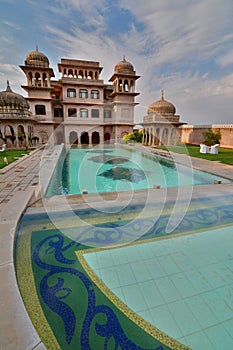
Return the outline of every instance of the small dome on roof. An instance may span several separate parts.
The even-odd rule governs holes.
[[[165,100],[163,96],[163,90],[161,96],[160,100],[157,101],[151,104],[148,109],[149,112],[155,112],[160,115],[175,115],[176,111],[176,110],[175,106],[171,103]]]
[[[132,64],[130,62],[126,61],[125,56],[123,56],[123,60],[118,63],[117,64],[114,69],[114,72],[120,74],[118,73],[123,74],[134,74],[134,68]]]
[[[33,51],[27,54],[25,62],[25,65],[30,65],[44,67],[49,67],[49,61],[47,57],[42,53],[38,51],[38,47],[36,47],[36,51]]]
[[[21,95],[13,92],[10,87],[9,82],[8,80],[7,83],[7,87],[5,91],[0,92],[0,106],[10,106],[13,108],[21,109],[25,109],[29,110],[29,104],[27,100]]]

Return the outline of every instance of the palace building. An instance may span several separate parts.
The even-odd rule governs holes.
[[[100,78],[102,69],[99,62],[62,58],[58,66],[58,70],[61,75],[60,79],[54,80],[55,75],[53,70],[50,66],[49,59],[36,48],[36,50],[27,54],[24,65],[20,66],[26,77],[26,84],[21,87],[27,92],[27,100],[29,104],[31,113],[30,117],[34,120],[33,133],[34,138],[38,139],[40,143],[46,143],[52,136],[55,143],[76,144],[96,144],[106,142],[117,142],[127,133],[132,132],[134,124],[134,108],[136,104],[135,97],[140,94],[135,91],[135,87],[136,81],[139,77],[136,73],[132,64],[125,60],[125,56],[119,63],[115,65],[113,73],[109,80],[107,84]]]

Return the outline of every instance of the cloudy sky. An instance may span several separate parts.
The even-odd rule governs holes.
[[[140,94],[137,99],[135,122],[140,122],[149,105],[160,98],[162,88],[165,99],[173,103],[181,116],[181,120],[191,124],[233,123],[233,0],[69,0],[0,0],[0,91],[5,90],[7,78],[14,91],[26,95],[20,86],[26,83],[25,76],[18,66],[23,64],[27,53],[35,50],[36,46],[50,59],[50,65],[59,79],[57,64],[62,57],[100,61],[103,67],[102,78],[107,82],[113,72],[114,67],[125,55],[127,60],[133,64],[136,71],[141,77],[137,82],[136,89]]]

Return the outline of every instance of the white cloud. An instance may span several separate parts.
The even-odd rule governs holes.
[[[20,30],[21,28],[19,25],[14,22],[7,21],[3,21],[3,24],[9,26],[11,28],[12,28],[16,30]]]
[[[26,0],[34,10],[34,15],[38,26],[35,44],[39,37],[43,45],[47,44],[50,63],[54,62],[53,69],[57,72],[56,61],[63,57],[100,61],[103,68],[102,77],[106,82],[113,73],[114,65],[122,58],[123,53],[134,66],[141,78],[137,81],[136,90],[142,94],[136,100],[142,104],[137,109],[137,119],[142,118],[151,103],[159,99],[161,89],[165,89],[165,98],[175,104],[184,121],[203,123],[204,119],[210,122],[216,122],[221,110],[221,119],[231,119],[231,111],[230,99],[233,91],[233,74],[229,71],[233,55],[233,31],[232,22],[233,4],[232,0],[182,0],[119,0],[119,10],[129,11],[135,19],[128,31],[123,32],[123,27],[117,32],[113,32],[107,17],[112,5],[106,0],[55,0],[44,7],[36,0]],[[1,65],[0,82],[5,90],[6,79],[14,81],[14,91],[18,83],[18,92],[23,94],[19,86],[25,83],[24,75],[17,66]],[[5,24],[9,30],[17,27],[19,23],[13,23],[6,19]],[[18,40],[12,35],[5,35],[3,40]],[[13,43],[7,42],[8,46],[14,49]],[[1,57],[4,50],[4,44],[1,49]],[[90,27],[96,28],[91,32]]]
[[[227,34],[232,22],[233,3],[228,0],[224,0],[220,3],[218,0],[198,0],[194,1],[190,0],[184,2],[172,0],[157,1],[149,0],[145,2],[138,0],[122,0],[120,5],[132,12],[140,22],[144,24],[145,29],[141,36],[138,32],[139,42],[143,37],[145,41],[149,41],[154,50],[154,58],[157,64],[165,62],[175,61],[195,55],[194,59],[199,59],[209,57],[215,53],[221,51],[219,46],[219,38]]]

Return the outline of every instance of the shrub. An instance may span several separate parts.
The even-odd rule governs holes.
[[[128,142],[126,141],[142,142],[142,131],[137,131],[137,130],[124,136],[123,137],[124,141],[125,141]]]
[[[211,130],[210,130],[204,133],[204,142],[207,146],[211,146],[217,144],[221,143],[220,142],[221,136],[220,130],[216,132],[214,132]]]

